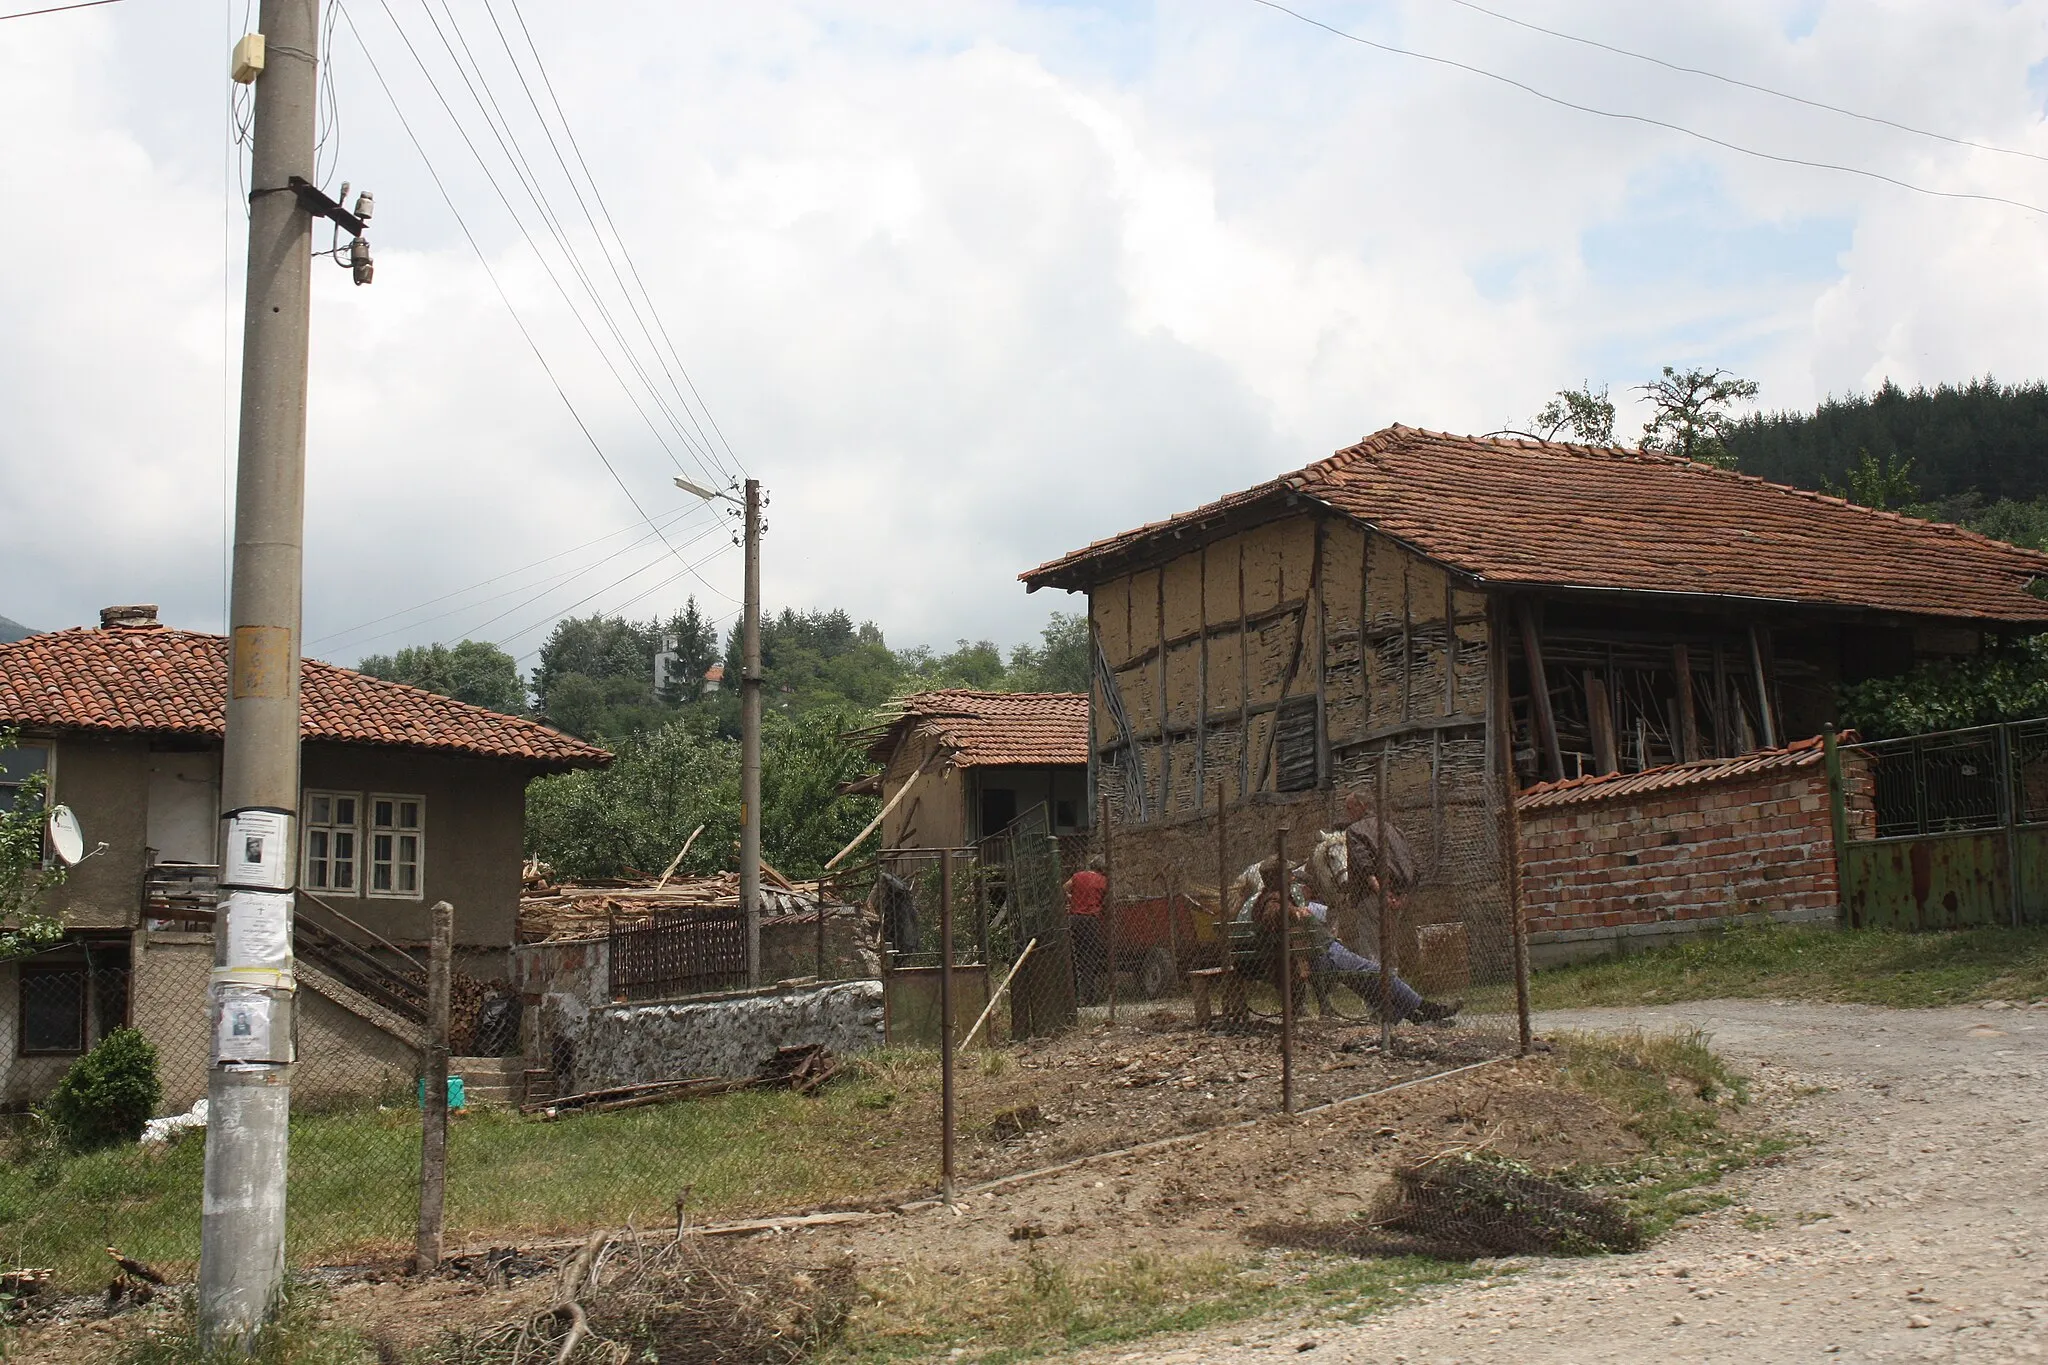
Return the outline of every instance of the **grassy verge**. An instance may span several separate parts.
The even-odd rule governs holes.
[[[2048,930],[1991,928],[1912,934],[1885,930],[1834,931],[1792,927],[1735,930],[1652,951],[1544,971],[1532,977],[1532,1005],[1541,1010],[1597,1005],[1643,1005],[1712,998],[1769,998],[1844,1001],[1898,1007],[1934,1007],[1990,999],[2032,1000],[2048,994]]]
[[[1217,1326],[1311,1305],[1335,1319],[1354,1320],[1390,1305],[1420,1287],[1462,1279],[1477,1273],[1467,1265],[1412,1258],[1353,1260],[1281,1251],[1242,1258],[1139,1256],[1093,1266],[1071,1266],[1031,1248],[1017,1261],[983,1276],[961,1277],[893,1271],[863,1281],[864,1302],[853,1314],[845,1335],[821,1359],[841,1365],[954,1356],[994,1365],[1174,1332]]]
[[[451,1129],[447,1215],[450,1244],[486,1239],[524,1240],[635,1219],[643,1227],[671,1221],[678,1195],[687,1188],[692,1217],[711,1218],[856,1198],[936,1180],[936,1157],[927,1135],[900,1122],[896,1111],[937,1085],[928,1068],[886,1060],[810,1099],[778,1092],[750,1092],[542,1123],[497,1110],[460,1115]],[[0,1167],[0,1260],[55,1268],[61,1288],[86,1291],[105,1284],[110,1267],[102,1248],[112,1244],[183,1279],[197,1262],[204,1136],[193,1132],[166,1146],[119,1148],[78,1157],[31,1151]],[[419,1115],[407,1105],[295,1116],[291,1133],[288,1253],[294,1264],[343,1262],[400,1254],[411,1245],[417,1210]]]
[[[1782,1153],[1792,1144],[1784,1138],[1729,1125],[1726,1120],[1749,1099],[1745,1080],[1707,1046],[1706,1035],[1696,1030],[1669,1034],[1568,1034],[1559,1039],[1562,1076],[1627,1116],[1625,1126],[1645,1144],[1642,1155],[1624,1164],[1567,1172],[1573,1182],[1603,1189],[1625,1203],[1651,1238],[1663,1234],[1684,1217],[1727,1204],[1732,1197],[1710,1188],[1731,1172]]]

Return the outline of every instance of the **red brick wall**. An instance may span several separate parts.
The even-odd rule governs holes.
[[[1649,941],[1737,916],[1769,916],[1780,921],[1833,920],[1838,900],[1826,771],[1817,757],[1808,763],[1650,792],[1581,799],[1522,811],[1520,825],[1524,901],[1532,947],[1548,948],[1538,958],[1554,960],[1612,948],[1621,938]],[[1852,828],[1870,820],[1864,773],[1851,774]]]

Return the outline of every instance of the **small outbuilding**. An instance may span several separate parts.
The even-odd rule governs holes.
[[[887,811],[880,832],[884,849],[962,848],[999,832],[1036,805],[1044,808],[1047,826],[1056,835],[1088,827],[1089,699],[1084,693],[1010,693],[949,689],[913,694],[895,704],[893,716],[852,737],[882,769],[875,783]]]

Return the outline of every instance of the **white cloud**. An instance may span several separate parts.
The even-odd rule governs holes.
[[[734,450],[772,489],[766,575],[771,603],[846,607],[904,642],[1024,638],[1058,601],[1024,597],[1013,576],[1039,559],[1310,460],[1390,420],[1476,431],[1523,420],[1555,386],[1588,377],[1624,389],[1668,362],[1726,364],[1761,378],[1766,403],[1788,407],[1879,381],[2036,376],[2048,282],[2037,218],[2015,209],[1926,199],[1863,179],[1760,163],[1666,132],[1567,112],[1472,75],[1376,53],[1239,0],[1147,7],[956,3],[549,7],[525,5],[586,154],[680,352]],[[0,27],[0,251],[0,459],[13,531],[0,555],[0,612],[44,626],[85,619],[103,602],[156,597],[178,621],[218,625],[223,342],[239,315],[239,211],[224,224],[224,27],[194,34],[182,14],[122,7]],[[441,201],[344,23],[335,46],[341,175],[378,190],[376,285],[317,274],[309,460],[308,635],[316,640],[589,541],[636,518],[552,388]],[[1676,9],[1550,0],[1513,6],[1519,16],[1934,128],[2048,153],[2032,66],[2048,54],[2048,3],[1737,3]],[[1312,11],[1354,31],[1488,66],[1581,101],[1686,123],[1726,139],[1959,190],[2048,199],[2039,163],[1947,146],[1557,42],[1442,1],[1331,3]],[[382,15],[350,14],[542,352],[632,492],[651,513],[681,510],[663,438],[690,472],[696,464],[642,391],[650,432],[511,223],[492,181],[539,233],[539,220],[418,12],[397,7],[494,169],[480,173]],[[738,588],[735,554],[649,594],[679,566],[624,535],[419,613],[333,640],[334,656],[472,631],[528,649],[553,611],[673,606],[691,588],[720,612]],[[535,171],[639,352],[647,352],[475,0],[454,6]],[[715,513],[694,509],[673,535],[693,559],[725,535]]]

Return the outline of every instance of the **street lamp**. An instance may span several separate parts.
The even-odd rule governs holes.
[[[749,985],[761,985],[760,883],[761,872],[760,805],[761,751],[760,579],[760,487],[757,479],[745,479],[743,502],[728,492],[711,490],[679,476],[673,482],[680,489],[706,501],[723,500],[743,505],[745,562],[742,617],[741,736],[741,803],[740,899],[746,926],[746,957]]]

